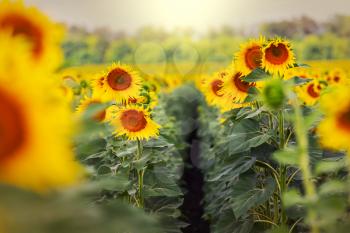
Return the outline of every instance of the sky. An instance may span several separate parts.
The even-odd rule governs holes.
[[[162,27],[166,29],[171,30],[178,28],[191,28],[198,32],[204,32],[210,28],[218,28],[224,25],[232,26],[241,29],[255,26],[262,22],[284,19],[291,19],[302,15],[306,15],[320,21],[326,20],[330,18],[335,14],[346,14],[350,15],[350,0],[26,0],[26,4],[37,6],[56,21],[63,22],[69,25],[76,25],[83,26],[91,30],[100,27],[107,27],[116,31],[121,30],[132,33],[142,26],[151,26]]]

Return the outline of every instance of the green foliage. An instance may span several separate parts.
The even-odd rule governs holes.
[[[162,232],[180,232],[180,228],[184,226],[184,223],[178,220],[181,214],[178,207],[182,204],[183,193],[179,186],[180,178],[182,174],[183,165],[182,156],[182,151],[185,147],[183,133],[178,125],[182,123],[176,120],[171,114],[174,110],[170,110],[171,106],[170,104],[172,97],[161,96],[159,105],[152,113],[154,120],[162,126],[159,138],[140,142],[143,156],[139,157],[139,146],[137,141],[129,141],[122,137],[116,137],[112,135],[111,128],[107,125],[94,122],[88,119],[104,106],[97,105],[88,109],[83,117],[85,121],[84,127],[76,141],[76,152],[80,160],[90,168],[90,182],[96,186],[95,190],[90,195],[91,200],[104,205],[112,202],[117,201],[144,208],[144,210],[156,218],[160,224],[157,228]],[[143,185],[140,187],[140,177],[141,173]]]
[[[122,203],[116,200],[98,204],[91,204],[90,196],[99,190],[99,185],[94,185],[91,184],[62,192],[47,194],[43,196],[4,186],[0,186],[0,212],[1,218],[0,222],[7,232],[16,233],[28,232],[29,233],[45,233],[49,232],[56,233],[62,232],[79,233],[83,232],[90,233],[100,232],[103,233],[119,233],[130,232],[149,233],[162,232],[160,227],[157,222],[158,220],[155,216],[145,215],[144,211]]]

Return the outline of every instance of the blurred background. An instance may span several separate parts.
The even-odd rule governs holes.
[[[141,2],[136,0],[123,1],[119,0],[105,0],[95,1],[91,0],[75,1],[64,0],[60,1],[28,0],[26,4],[37,6],[53,19],[64,24],[68,27],[68,34],[62,46],[66,57],[64,67],[86,64],[99,64],[117,61],[134,64],[139,63],[146,64],[175,62],[179,63],[191,61],[206,63],[218,63],[225,65],[230,62],[234,51],[238,50],[239,44],[249,37],[278,35],[292,40],[298,59],[302,61],[311,60],[342,59],[350,58],[350,1],[346,0],[323,1],[313,0],[278,0],[233,0],[189,0],[150,0]]]

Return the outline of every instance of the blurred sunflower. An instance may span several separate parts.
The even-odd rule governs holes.
[[[157,106],[158,102],[158,98],[157,94],[153,91],[149,91],[151,90],[147,91],[143,91],[138,97],[129,97],[128,101],[124,101],[124,105],[134,104],[138,104],[143,105],[148,108],[151,109],[155,108]]]
[[[93,108],[94,106],[98,107],[106,103],[101,98],[92,96],[94,97],[86,97],[82,99],[76,110],[76,112],[80,115],[84,114],[89,108]],[[108,110],[109,109],[105,107],[101,107],[102,109],[96,112],[91,116],[93,120],[97,121],[98,122],[103,122],[107,120],[108,118],[107,114]]]
[[[203,79],[202,87],[203,93],[205,97],[208,104],[211,105],[217,105],[221,102],[223,101],[223,93],[219,93],[219,92],[222,88],[222,86],[224,82],[224,78],[227,74],[227,72],[225,71],[220,71],[222,72],[218,72],[213,75],[208,77],[204,80]]]
[[[69,108],[50,84],[32,75],[30,79],[26,78],[31,74],[27,69],[21,77],[13,76],[9,73],[0,72],[0,166],[0,182],[6,183],[28,189],[32,189],[38,191],[44,191],[55,188],[74,184],[82,178],[83,170],[81,166],[75,161],[69,139],[72,133],[72,120]]]
[[[283,78],[287,80],[296,77],[308,79],[310,79],[314,78],[313,76],[307,68],[301,67],[294,67],[285,71]]]
[[[181,85],[182,85],[184,81],[182,77],[180,75],[174,74],[167,74],[161,78],[160,83],[162,83],[162,91],[166,93],[170,93],[171,92],[177,88]]]
[[[326,76],[326,80],[329,85],[344,85],[348,84],[348,79],[345,71],[340,69],[332,69]]]
[[[276,38],[268,43],[263,49],[262,66],[265,70],[271,74],[276,75],[283,75],[285,71],[293,65],[295,61],[295,57],[293,52],[292,51],[291,46],[289,42],[281,39],[280,38]]]
[[[324,111],[325,117],[318,127],[317,131],[320,136],[320,141],[323,146],[327,148],[334,149],[343,149],[350,150],[350,96],[349,87],[340,86],[322,96],[320,101],[321,105],[321,109]]]
[[[110,100],[114,100],[120,102],[127,100],[131,97],[138,96],[140,93],[142,81],[138,73],[129,66],[125,65],[117,64],[113,64],[103,76],[99,76],[95,81],[93,85],[94,89],[94,92],[101,94],[103,99]]]
[[[63,31],[61,27],[53,23],[44,15],[38,10],[36,8],[24,6],[23,1],[2,1],[0,4],[0,34],[9,32],[12,37],[20,37],[30,44],[29,52],[31,53],[31,58],[27,61],[39,66],[42,69],[47,68],[52,69],[57,67],[60,63],[62,59],[62,54],[60,50],[60,43],[63,33]]]
[[[155,122],[151,118],[149,112],[142,107],[129,105],[121,108],[117,109],[115,113],[114,119],[111,120],[111,125],[116,128],[115,133],[118,136],[126,135],[129,140],[143,140],[143,139],[147,140],[153,137],[157,137],[159,134],[159,130],[160,126]]]
[[[219,94],[223,94],[226,100],[238,104],[243,103],[247,96],[250,88],[256,86],[256,83],[251,83],[244,81],[244,77],[241,71],[233,69],[230,69],[227,74],[224,78],[224,82],[222,86],[222,88],[219,92]]]
[[[324,82],[314,79],[314,80],[304,85],[295,87],[295,90],[298,96],[303,102],[305,105],[310,106],[315,105],[319,99],[321,95],[321,92],[326,86]]]
[[[265,42],[265,39],[261,36],[260,39],[253,39],[248,42],[241,45],[240,51],[235,54],[235,60],[237,67],[241,71],[243,75],[247,75],[248,74],[255,69],[261,67],[262,58],[263,54],[262,49]]]

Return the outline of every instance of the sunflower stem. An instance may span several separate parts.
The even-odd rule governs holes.
[[[283,203],[282,200],[283,193],[286,191],[287,169],[286,165],[280,165],[279,170],[280,180],[279,178],[280,188],[280,195],[279,193],[280,202],[281,216],[280,223],[284,225],[287,221],[287,217],[285,208]],[[278,111],[279,139],[279,149],[282,150],[285,148],[285,131],[284,133],[285,127],[284,118],[284,114],[283,110]]]
[[[303,117],[299,103],[296,98],[293,102],[295,114],[295,121],[294,125],[295,127],[295,132],[297,140],[299,153],[299,165],[301,173],[303,177],[303,185],[305,189],[305,195],[307,200],[314,202],[317,198],[316,190],[315,185],[312,180],[312,173],[310,167],[310,161],[308,151],[308,144],[307,131],[304,125]],[[307,216],[311,227],[311,233],[318,233],[320,232],[317,221],[317,213],[314,208],[310,207],[312,208],[308,208],[308,212]]]
[[[138,197],[139,207],[143,208],[144,206],[144,193],[143,195],[144,178],[145,168],[141,168],[143,169],[137,170],[138,182]],[[137,140],[137,160],[139,160],[142,158],[143,150],[143,146],[140,140],[138,138]]]

